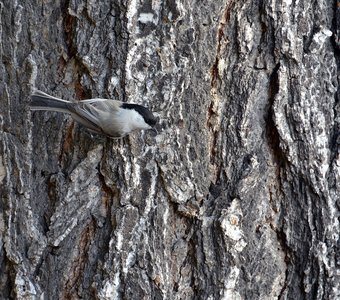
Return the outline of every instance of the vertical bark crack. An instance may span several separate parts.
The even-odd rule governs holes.
[[[224,29],[230,18],[231,11],[234,5],[234,1],[233,0],[228,3],[226,3],[221,21],[220,21],[217,32],[217,46],[215,58],[215,61],[211,69],[211,86],[212,88],[216,88],[216,83],[219,78],[219,72],[218,67],[220,56],[222,41],[224,37],[225,39]]]
[[[280,146],[280,136],[275,124],[274,119],[274,111],[273,106],[275,98],[279,91],[279,78],[278,71],[280,67],[280,62],[274,68],[269,78],[269,83],[268,96],[269,104],[268,111],[266,117],[266,133],[268,144],[271,150],[273,155],[274,161],[279,169],[285,161],[285,157],[283,152]]]

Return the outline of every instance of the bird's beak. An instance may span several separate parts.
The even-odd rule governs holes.
[[[153,128],[150,129],[151,131],[155,133],[155,135],[158,135],[158,133],[157,129],[153,127]]]

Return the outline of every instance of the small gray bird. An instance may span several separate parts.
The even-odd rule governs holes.
[[[145,107],[137,104],[126,103],[115,100],[107,99],[91,99],[75,102],[60,99],[49,95],[36,89],[31,96],[31,102],[30,107],[32,111],[40,110],[55,111],[70,114],[74,120],[85,126],[91,131],[106,135],[112,138],[121,138],[136,130],[141,130],[152,129],[157,132],[153,127],[156,125],[157,121],[151,111]]]

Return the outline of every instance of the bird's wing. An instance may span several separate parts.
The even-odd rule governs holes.
[[[105,124],[114,118],[115,113],[118,111],[121,104],[121,102],[115,100],[103,99],[89,99],[70,104],[69,110],[71,111],[74,118],[85,126],[97,132],[104,133],[103,128],[103,124]]]

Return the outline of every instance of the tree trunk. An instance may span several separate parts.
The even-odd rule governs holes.
[[[43,1],[5,1],[0,2],[1,63],[0,100],[0,299],[336,299],[340,299],[339,186],[340,175],[339,136],[340,125],[338,80],[340,12],[336,1],[242,1],[230,0],[184,1],[180,0],[146,1],[91,1],[69,0]],[[91,134],[65,114],[46,112],[29,112],[29,96],[34,87],[64,99],[110,98],[146,105],[159,116],[159,135],[155,136],[146,132],[134,133],[119,141]]]

